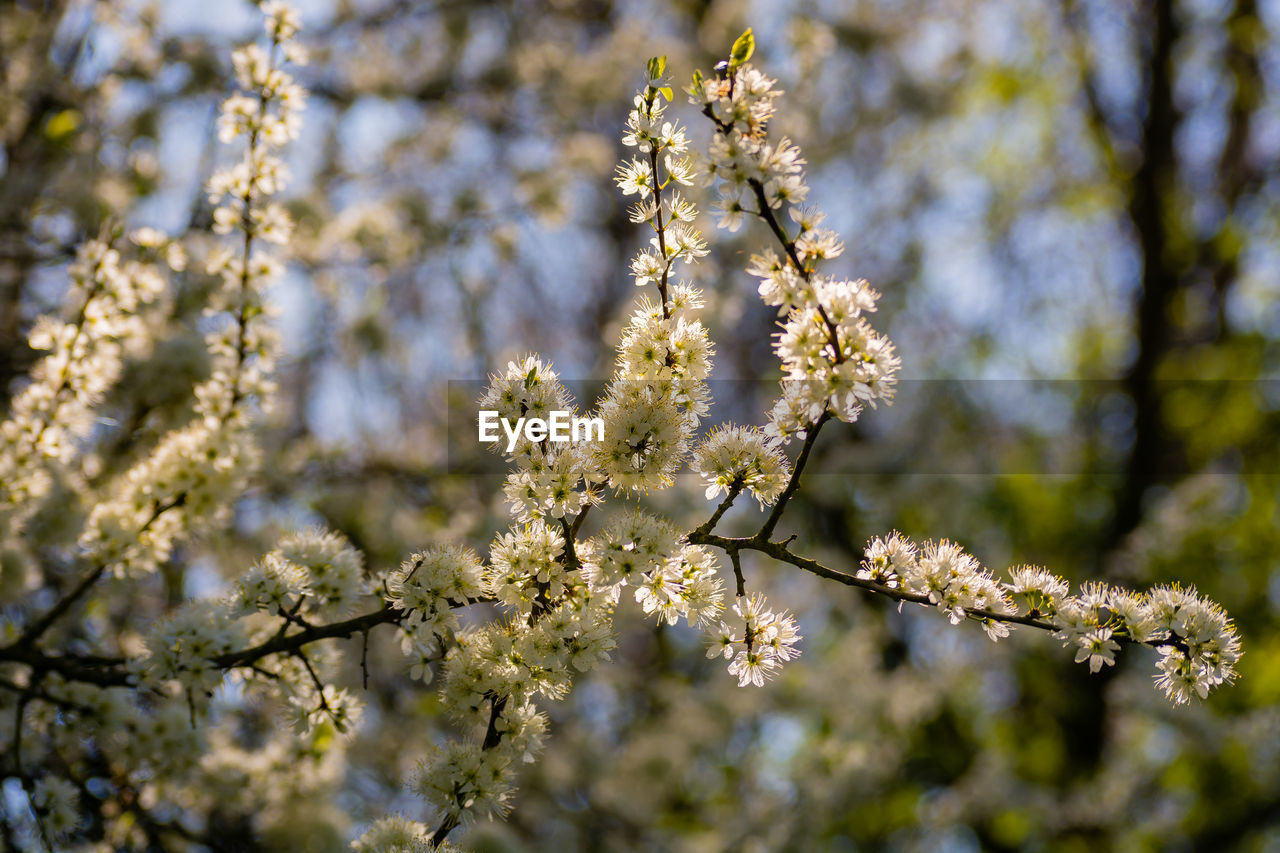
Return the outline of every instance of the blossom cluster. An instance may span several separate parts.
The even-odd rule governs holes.
[[[1184,704],[1194,696],[1206,697],[1212,688],[1234,680],[1242,649],[1235,627],[1220,605],[1178,585],[1159,585],[1143,593],[1100,582],[1086,582],[1074,596],[1067,581],[1038,566],[1011,567],[1008,581],[997,581],[977,560],[950,541],[928,542],[921,546],[896,533],[870,541],[856,576],[906,600],[932,604],[947,614],[953,625],[970,618],[981,623],[993,641],[1008,635],[1013,622],[1007,617],[1025,617],[1038,627],[1049,629],[1075,652],[1075,662],[1088,664],[1093,673],[1113,663],[1121,641],[1156,647],[1162,655],[1157,664],[1156,684],[1175,704]]]
[[[684,128],[665,114],[673,92],[668,84],[664,57],[648,62],[645,85],[634,99],[623,141],[638,154],[618,167],[617,183],[624,195],[636,195],[638,200],[631,210],[631,220],[653,230],[648,247],[637,252],[630,265],[637,286],[656,285],[658,300],[643,297],[626,324],[621,337],[615,374],[598,409],[605,425],[604,440],[593,446],[593,462],[614,490],[642,492],[669,487],[687,455],[700,419],[709,412],[710,396],[705,382],[711,371],[713,349],[707,330],[695,315],[704,303],[697,288],[671,277],[678,263],[690,264],[707,253],[706,243],[693,225],[698,210],[675,187],[692,183],[694,171]]]
[[[769,608],[764,595],[753,593],[738,598],[732,610],[742,625],[741,630],[722,621],[718,631],[707,652],[708,657],[722,656],[730,661],[729,674],[738,677],[739,686],[755,685],[761,686],[778,672],[782,664],[799,655],[799,650],[795,648],[801,637],[794,619],[788,611],[775,612]]]
[[[456,619],[452,613],[451,603],[468,601],[481,595],[484,588],[483,566],[476,553],[467,547],[446,545],[434,547],[411,555],[400,568],[388,575],[386,598],[407,614],[401,626],[410,632],[436,633],[441,625],[456,627]]]
[[[265,322],[269,312],[263,298],[264,290],[282,274],[279,258],[257,247],[258,242],[287,243],[290,231],[288,215],[278,203],[269,200],[284,184],[284,165],[274,151],[297,135],[304,92],[279,65],[284,61],[301,61],[305,56],[292,40],[297,30],[297,13],[280,2],[263,4],[269,48],[250,43],[232,54],[237,78],[244,92],[231,96],[222,105],[218,131],[223,142],[243,141],[241,160],[216,172],[208,184],[217,233],[228,233],[237,228],[242,235],[238,250],[229,246],[215,253],[207,263],[208,272],[221,278],[208,310],[217,324],[204,338],[212,363],[211,375],[194,389],[196,420],[164,437],[152,453],[121,477],[112,499],[97,505],[80,540],[83,548],[118,575],[150,571],[167,557],[175,541],[195,528],[215,524],[238,495],[258,456],[249,428],[253,402],[262,405],[274,390],[269,377],[277,344],[275,332]]]
[[[540,753],[547,721],[534,703],[537,698],[562,698],[570,689],[573,672],[588,670],[607,658],[614,644],[611,626],[612,602],[589,591],[580,571],[563,558],[565,542],[538,521],[498,538],[483,577],[483,593],[506,604],[508,617],[452,632],[442,664],[441,696],[444,706],[475,736],[440,744],[418,770],[413,786],[440,814],[443,835],[463,821],[504,812],[513,789],[514,769]],[[460,569],[470,577],[469,566],[459,566],[459,552],[443,558],[447,574]],[[452,581],[440,591],[451,594]]]
[[[354,853],[455,853],[458,849],[445,840],[438,845],[433,843],[431,830],[425,825],[398,815],[392,815],[380,819],[364,833],[352,845]]]
[[[821,228],[822,212],[798,206],[808,195],[800,149],[786,138],[771,142],[767,128],[778,92],[774,81],[746,62],[754,47],[749,30],[713,77],[696,76],[690,91],[692,99],[713,122],[716,131],[709,150],[708,172],[719,188],[720,227],[737,231],[746,215],[764,219],[781,242],[782,256],[769,249],[753,256],[748,271],[760,280],[759,292],[766,305],[777,306],[784,319],[774,346],[783,366],[783,395],[772,410],[767,432],[785,441],[806,434],[826,411],[847,422],[855,421],[865,406],[892,399],[900,361],[890,340],[873,329],[866,316],[875,310],[879,295],[866,282],[818,274],[818,262],[841,256],[845,247],[832,230]],[[785,210],[795,232],[789,235],[778,215]]]
[[[790,473],[790,465],[777,440],[755,428],[728,426],[712,429],[695,450],[692,466],[706,484],[705,496],[710,499],[721,493],[748,490],[762,506],[774,502],[786,486]]]
[[[118,239],[92,239],[81,246],[68,270],[71,285],[65,301],[75,315],[67,319],[48,315],[37,320],[27,338],[32,350],[48,353],[31,368],[29,384],[12,400],[8,419],[0,425],[0,546],[10,554],[22,554],[21,529],[49,494],[56,470],[65,471],[94,422],[94,409],[120,376],[126,358],[143,350],[151,339],[143,311],[161,298],[167,284],[157,265],[149,260],[123,258]],[[132,241],[145,251],[158,248],[149,229],[134,233]],[[168,255],[174,267],[183,267],[186,258],[180,250]]]
[[[280,273],[281,263],[261,245],[288,240],[288,216],[269,198],[280,190],[284,170],[275,150],[297,134],[302,91],[278,66],[303,57],[294,41],[297,14],[280,3],[263,3],[268,46],[236,50],[233,61],[243,92],[224,101],[220,126],[222,140],[240,143],[239,161],[214,174],[209,188],[216,234],[238,233],[204,265],[218,282],[203,325],[210,373],[194,387],[189,406],[196,416],[138,452],[138,461],[121,474],[102,464],[94,450],[108,422],[96,411],[130,359],[145,355],[166,326],[164,269],[187,271],[187,248],[149,227],[86,242],[70,266],[66,316],[37,321],[29,342],[49,355],[37,364],[0,434],[0,525],[7,581],[24,520],[40,508],[55,482],[90,508],[75,549],[62,549],[62,561],[83,572],[77,581],[60,583],[59,597],[21,627],[7,618],[2,626],[8,655],[42,655],[41,643],[56,625],[81,645],[117,614],[95,602],[87,619],[71,619],[99,579],[154,571],[183,538],[224,518],[259,458],[250,423],[273,389],[269,379],[276,344],[263,294]],[[358,718],[358,702],[324,682],[329,662],[321,651],[242,657],[245,648],[282,635],[269,617],[287,616],[290,625],[340,615],[367,593],[361,557],[343,539],[314,530],[286,538],[225,597],[192,599],[102,656],[59,651],[60,660],[82,661],[24,673],[32,697],[17,703],[16,732],[33,722],[42,736],[5,741],[29,801],[33,835],[58,850],[83,822],[85,796],[95,803],[110,789],[126,804],[164,797],[179,803],[214,792],[202,768],[216,764],[211,709],[228,670],[243,666],[246,684],[269,684],[310,728],[322,716],[340,729]],[[123,847],[134,846],[138,812],[118,811],[114,820],[104,808],[105,830]],[[306,753],[296,737],[270,737],[253,759],[273,753],[282,766],[291,748]],[[104,778],[90,795],[84,744],[90,743]],[[26,767],[47,775],[29,778]]]
[[[351,845],[355,851],[386,853],[453,849],[445,837],[467,821],[506,813],[519,767],[540,755],[549,722],[538,703],[567,696],[577,675],[611,658],[615,609],[630,601],[657,624],[698,627],[740,686],[762,686],[800,653],[796,618],[745,587],[739,551],[754,550],[832,576],[770,536],[798,482],[811,442],[792,465],[782,447],[793,435],[811,438],[830,415],[851,422],[865,406],[890,399],[899,363],[891,344],[866,322],[879,296],[864,283],[820,275],[816,265],[844,248],[816,211],[796,206],[808,195],[799,149],[785,139],[771,144],[766,130],[778,92],[771,80],[747,64],[752,44],[742,39],[712,79],[696,78],[691,93],[715,124],[710,171],[720,181],[722,224],[734,230],[748,214],[764,220],[781,246],[750,261],[762,299],[785,317],[775,345],[784,371],[783,392],[765,429],[727,425],[696,436],[709,407],[713,345],[700,316],[701,292],[672,273],[706,254],[694,206],[676,190],[696,179],[685,129],[664,114],[672,97],[663,59],[652,59],[627,121],[624,143],[637,153],[617,170],[621,192],[639,197],[630,218],[654,233],[630,264],[637,285],[658,291],[639,296],[621,334],[612,379],[594,411],[605,424],[603,439],[556,442],[521,433],[511,446],[495,445],[512,466],[502,490],[515,523],[495,535],[485,554],[451,543],[425,548],[388,571],[370,567],[345,537],[315,527],[285,537],[221,596],[189,601],[152,626],[127,658],[52,656],[24,682],[14,731],[22,731],[27,702],[42,709],[46,738],[27,750],[92,742],[110,771],[95,786],[177,779],[225,800],[271,795],[249,778],[325,780],[338,773],[316,765],[343,748],[322,743],[361,724],[359,695],[330,683],[340,663],[326,641],[394,626],[409,676],[435,687],[461,735],[436,744],[410,783],[435,811],[436,827],[397,816],[380,820]],[[155,569],[182,537],[223,515],[256,462],[251,416],[269,400],[275,346],[264,293],[282,267],[260,244],[286,242],[291,224],[275,196],[286,176],[276,149],[297,135],[303,94],[280,64],[301,61],[296,14],[277,2],[263,3],[269,45],[241,48],[232,59],[242,91],[223,103],[220,137],[243,144],[242,157],[211,180],[214,231],[239,237],[207,265],[220,282],[209,313],[212,374],[194,390],[196,419],[163,437],[151,453],[109,485],[109,498],[95,506],[80,544],[97,569],[75,588],[83,591],[109,569],[118,576]],[[1002,581],[950,540],[915,543],[897,533],[870,542],[856,576],[841,579],[902,601],[935,607],[954,624],[976,620],[995,641],[1019,623],[1054,632],[1093,672],[1111,664],[1122,641],[1158,648],[1156,685],[1177,704],[1235,679],[1241,641],[1223,609],[1191,589],[1160,585],[1143,594],[1094,582],[1073,595],[1066,581],[1038,567],[1018,566]],[[32,333],[32,345],[48,351],[0,432],[0,533],[15,534],[29,505],[49,488],[50,467],[64,463],[129,351],[146,343],[142,307],[157,302],[165,283],[153,264],[123,260],[111,241],[91,241],[72,267],[74,321],[43,321]],[[480,405],[511,422],[577,408],[554,368],[529,354],[492,375]],[[671,486],[686,468],[699,477],[708,500],[726,496],[710,521],[690,532],[635,506],[608,516],[593,533],[583,523],[608,494],[630,499]],[[295,725],[252,752],[232,746],[211,712],[229,671],[252,699],[269,692]],[[42,833],[59,842],[82,824],[86,780],[51,776],[21,780]],[[734,539],[713,536],[714,525],[743,492],[775,508],[758,535]],[[154,233],[138,233],[133,242],[175,269],[186,263],[182,251]],[[725,585],[713,546],[727,552],[737,593],[727,615]],[[0,650],[34,655],[38,632]],[[75,603],[75,590],[50,612],[57,617]],[[785,209],[795,228],[789,236],[776,215]],[[77,682],[78,666],[100,677]]]
[[[311,619],[339,619],[359,603],[366,603],[372,590],[364,575],[362,557],[343,536],[314,527],[282,538],[276,548],[242,574],[225,596],[190,601],[153,626],[146,637],[146,653],[133,663],[141,680],[163,694],[184,697],[192,714],[203,712],[231,665],[225,659],[232,652],[264,640],[276,627],[259,619],[263,614],[284,619],[287,626],[306,627]],[[302,729],[309,729],[322,715],[335,722],[358,719],[359,711],[353,696],[318,682],[310,668],[312,660],[296,658],[259,665],[258,674],[269,672],[275,684],[285,692]]]
[[[1012,605],[989,571],[958,545],[947,540],[926,542],[920,549],[897,533],[885,539],[874,539],[868,546],[864,563],[856,576],[922,597],[945,613],[953,626],[971,617],[979,618],[989,636],[995,641],[1008,635],[1008,626],[998,619],[977,614],[1007,615],[1014,612]]]
[[[193,706],[203,709],[224,677],[223,670],[212,659],[237,647],[246,639],[245,627],[233,614],[224,601],[213,599],[198,599],[187,603],[152,628],[147,639],[147,653],[138,664],[144,683],[156,688],[172,688],[174,693],[186,696]]]
[[[599,500],[596,476],[589,460],[590,448],[586,440],[558,442],[548,440],[534,441],[521,431],[506,456],[515,463],[504,484],[504,493],[518,521],[554,520],[577,514]],[[526,417],[547,420],[553,412],[576,412],[572,398],[554,370],[534,354],[508,362],[504,371],[492,375],[479,405],[481,410],[497,412],[497,416],[513,424]],[[507,451],[502,442],[491,445],[498,453]]]
[[[688,543],[673,525],[638,510],[613,516],[593,537],[580,536],[579,527],[589,509],[604,502],[602,486],[626,495],[669,487],[689,455],[698,424],[708,409],[712,349],[708,333],[695,313],[704,306],[700,293],[688,283],[671,279],[677,263],[689,264],[707,252],[693,224],[698,211],[674,187],[690,183],[693,173],[684,129],[663,115],[671,96],[662,59],[651,61],[645,85],[634,101],[624,141],[638,154],[618,169],[621,191],[639,198],[631,219],[652,229],[651,239],[630,264],[638,286],[655,285],[658,299],[642,296],[623,329],[614,375],[594,413],[605,423],[602,439],[552,443],[522,435],[506,453],[513,466],[503,489],[517,523],[494,539],[483,567],[467,551],[436,552],[410,560],[388,583],[389,599],[410,614],[401,627],[416,638],[404,642],[416,675],[426,680],[439,647],[442,702],[477,735],[441,745],[416,776],[414,787],[440,813],[441,825],[431,834],[400,821],[380,826],[375,836],[406,845],[442,838],[455,826],[478,815],[503,813],[511,793],[514,767],[538,754],[546,722],[534,700],[562,698],[571,688],[573,675],[607,659],[613,647],[612,614],[627,588],[641,610],[661,623],[708,624],[723,608],[723,586],[711,551]],[[524,417],[546,418],[553,411],[576,411],[556,372],[536,356],[525,356],[493,375],[479,405],[512,422]],[[748,438],[749,447],[728,447],[718,440],[705,454],[708,466],[739,463],[760,495],[775,491],[780,462],[764,443]],[[461,630],[447,606],[475,595],[497,602],[505,617]],[[424,625],[439,642],[422,639]]]
[[[655,616],[659,624],[674,624],[681,618],[696,626],[709,624],[722,611],[724,594],[716,559],[710,551],[700,546],[687,544],[679,531],[664,519],[637,510],[615,516],[603,527],[598,535],[584,543],[580,551],[589,588],[617,600],[625,587],[634,587],[634,598],[645,614]]]
[[[319,618],[335,618],[346,614],[367,591],[361,554],[340,535],[316,528],[284,537],[274,549],[237,581],[233,599],[238,612],[247,613],[257,610]]]
[[[631,211],[634,222],[648,222],[656,232],[649,249],[641,252],[631,264],[637,285],[657,284],[659,302],[643,297],[622,334],[616,378],[602,410],[611,414],[605,421],[622,427],[611,434],[623,439],[598,451],[614,485],[641,489],[668,484],[689,455],[688,466],[704,480],[707,498],[748,490],[763,506],[776,500],[788,483],[790,467],[775,438],[757,429],[733,426],[716,427],[695,444],[691,436],[710,406],[704,379],[710,374],[712,346],[704,326],[692,314],[704,305],[700,294],[686,284],[668,281],[675,259],[705,255],[703,240],[690,228],[696,212],[692,204],[674,193],[664,205],[661,193],[669,182],[685,183],[692,176],[687,164],[685,130],[665,119],[665,100],[672,96],[665,79],[665,60],[660,57],[649,61],[645,88],[636,96],[623,142],[649,155],[648,167],[640,157],[619,168],[619,184],[624,194],[638,194],[641,202]],[[593,584],[601,588],[635,586],[635,598],[645,612],[673,625],[680,617],[711,632],[724,606],[724,588],[713,553],[701,546],[691,545],[664,521],[638,513],[615,519],[590,546],[587,558]],[[744,625],[742,655],[731,656],[730,671],[743,684],[762,684],[782,663],[799,653],[793,647],[798,637],[789,616],[780,617],[776,627],[760,596],[745,600],[740,589],[735,611],[751,617]],[[659,161],[668,163],[668,178],[660,178]],[[677,405],[674,413],[663,404],[669,399]]]
[[[48,777],[38,781],[34,786],[32,802],[44,830],[49,837],[63,839],[81,824],[81,814],[79,806],[79,792],[70,781],[56,777]]]

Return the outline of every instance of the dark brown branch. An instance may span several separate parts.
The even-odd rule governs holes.
[[[662,276],[657,284],[660,294],[662,314],[664,319],[670,319],[668,300],[668,278],[671,265],[666,253],[666,249],[662,207],[661,184],[658,178],[658,163],[657,148],[654,144],[650,146],[650,153],[651,177],[655,201],[655,218],[653,226],[657,234],[659,250],[664,266]]]
[[[788,482],[758,534],[760,540],[767,541],[778,523],[788,503],[799,487],[800,479],[821,428],[831,417],[830,412],[824,409],[823,413],[807,432],[803,445],[794,465]]]
[[[743,487],[739,477],[730,485],[728,493],[709,518],[703,524],[696,528],[694,532],[703,533],[710,533],[724,514],[732,505],[741,492]]]
[[[491,704],[490,714],[481,748],[487,750],[497,747],[504,733],[496,727],[508,700],[507,696],[489,695],[489,700]],[[437,829],[433,832],[429,843],[432,848],[438,848],[446,838],[459,824],[459,818],[455,815],[449,814],[444,817]],[[460,808],[466,808],[459,796],[458,803]]]
[[[588,503],[582,509],[575,518],[570,528],[570,532],[571,536],[576,537],[588,513],[591,508],[592,504]]]
[[[367,690],[368,688],[369,674],[367,661],[368,657],[369,633],[368,628],[362,632],[361,668],[362,678],[362,689]]]
[[[741,568],[739,550],[735,548],[726,551],[730,559],[735,579],[735,587],[736,595],[740,598],[745,596],[745,578]]]
[[[1136,232],[1143,261],[1141,296],[1137,306],[1137,355],[1124,380],[1134,407],[1134,437],[1123,483],[1118,493],[1112,527],[1106,545],[1114,548],[1142,519],[1142,498],[1157,479],[1156,467],[1166,444],[1166,431],[1155,375],[1172,338],[1170,307],[1180,284],[1178,272],[1171,265],[1168,254],[1170,238],[1166,202],[1177,176],[1174,142],[1179,117],[1174,105],[1172,54],[1179,32],[1172,0],[1158,0],[1151,6],[1150,46],[1147,58],[1147,110],[1142,129],[1142,160],[1133,178],[1128,212]]]
[[[37,674],[48,672],[56,673],[65,680],[92,684],[101,688],[118,687],[131,687],[135,685],[134,677],[119,663],[86,663],[72,655],[48,655],[33,647],[16,645],[0,651],[0,660],[22,664],[30,667]]]
[[[763,185],[759,179],[750,178],[748,182],[755,194],[759,208],[757,215],[764,220],[783,247],[789,260],[806,282],[811,280],[812,271],[801,262],[793,240],[789,239],[774,215],[768,204]],[[833,354],[831,359],[838,364],[844,359],[840,344],[838,330],[821,303],[814,300],[821,318],[825,324]]]
[[[326,639],[348,638],[382,624],[398,624],[406,614],[396,606],[388,604],[379,610],[339,622],[325,625],[315,625],[293,634],[278,636],[256,646],[211,657],[211,662],[224,669],[246,666],[272,654],[292,654],[311,643]]]
[[[49,693],[39,688],[37,683],[33,683],[25,688],[6,678],[0,678],[0,689],[41,701],[67,711],[71,711],[82,714],[93,714],[95,710],[90,707]]]

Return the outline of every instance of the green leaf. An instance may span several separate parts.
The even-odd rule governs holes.
[[[734,70],[749,60],[753,54],[755,47],[753,31],[750,27],[733,43],[730,55],[730,70]]]
[[[666,65],[666,57],[666,55],[654,57],[649,59],[647,65],[647,72],[650,80],[656,80],[662,76],[665,71]]]
[[[49,119],[45,127],[45,134],[50,141],[57,142],[65,141],[74,134],[81,126],[81,115],[77,110],[68,109],[60,112]]]
[[[671,87],[667,86],[668,87],[662,87],[657,90],[662,93],[666,100],[670,102],[674,100],[673,95],[673,91]]]

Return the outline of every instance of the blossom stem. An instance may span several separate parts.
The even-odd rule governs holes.
[[[743,489],[743,485],[739,478],[735,478],[734,482],[730,485],[728,493],[707,521],[695,529],[695,532],[706,533],[711,532],[724,514],[732,505]]]
[[[740,565],[740,557],[738,549],[735,548],[727,551],[732,567],[735,579],[737,597],[741,598],[746,595],[745,584],[745,578]]]
[[[653,223],[657,235],[659,250],[663,263],[663,270],[661,278],[657,281],[662,307],[663,320],[671,318],[668,303],[668,279],[672,260],[667,257],[665,242],[665,229],[663,218],[661,189],[663,184],[658,178],[658,170],[659,166],[657,145],[653,144],[650,149],[651,178],[655,200],[655,215]]]
[[[239,297],[236,315],[237,330],[236,359],[236,375],[228,415],[244,396],[241,386],[241,378],[247,355],[248,301],[251,285],[250,262],[255,234],[253,222],[253,192],[259,177],[257,170],[258,159],[257,155],[260,127],[256,122],[250,129],[247,144],[246,160],[250,173],[244,193],[241,226],[244,233],[242,266],[239,279]],[[259,91],[258,116],[265,116],[270,99],[268,91],[264,88]],[[269,58],[269,70],[275,70],[279,38],[278,34],[273,34]]]
[[[789,260],[807,283],[811,280],[812,271],[801,262],[793,240],[789,239],[774,215],[768,203],[762,183],[756,178],[751,178],[747,181],[754,191],[759,209],[757,213],[767,224],[782,246]],[[839,341],[838,329],[830,318],[821,302],[815,299],[814,301],[821,318],[825,323],[833,353],[832,359],[838,365],[844,358]]]
[[[806,431],[806,436],[787,484],[757,535],[758,540],[767,542],[778,523],[789,501],[799,487],[800,479],[821,428],[831,417],[829,410],[825,409],[811,428]]]

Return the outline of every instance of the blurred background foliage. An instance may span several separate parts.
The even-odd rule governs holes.
[[[849,245],[839,271],[868,278],[885,296],[877,323],[899,346],[906,379],[899,403],[824,437],[788,523],[811,555],[851,568],[866,537],[888,531],[958,540],[991,567],[1037,562],[1069,577],[1147,585],[1181,578],[1228,607],[1246,641],[1241,683],[1189,708],[1170,708],[1152,688],[1141,650],[1092,677],[1049,637],[1020,631],[1003,644],[762,561],[746,562],[749,584],[797,611],[806,637],[802,660],[764,690],[740,690],[689,633],[622,618],[616,665],[588,675],[552,713],[548,755],[525,771],[510,821],[472,830],[468,840],[480,850],[1280,850],[1280,410],[1280,194],[1280,5],[1272,0],[556,0],[548,2],[305,0],[301,5],[313,62],[299,76],[312,93],[287,195],[299,227],[287,279],[276,295],[287,343],[279,403],[267,427],[268,461],[229,535],[182,548],[155,584],[134,590],[131,606],[217,592],[284,532],[315,521],[342,531],[381,567],[434,540],[485,546],[506,520],[497,478],[450,473],[448,382],[479,379],[517,353],[538,350],[571,380],[607,377],[618,327],[634,295],[625,263],[640,238],[610,180],[623,118],[647,56],[665,53],[678,78],[713,64],[748,24],[758,33],[757,62],[787,90],[774,126],[804,147],[816,202]],[[0,379],[13,388],[33,359],[24,330],[60,299],[73,246],[115,221],[197,233],[210,223],[201,187],[219,156],[212,121],[228,86],[227,49],[259,26],[248,2],[21,0],[0,8]],[[206,843],[225,849],[341,850],[355,828],[390,808],[418,814],[400,782],[438,734],[438,702],[404,673],[390,637],[373,635],[366,725],[345,749],[316,740],[293,789],[252,797],[252,765],[229,768],[227,803]],[[179,275],[170,332],[152,358],[132,365],[104,424],[103,471],[121,470],[133,459],[132,435],[171,427],[176,406],[206,369],[197,329],[203,282]],[[700,270],[721,379],[775,378],[771,311],[760,304],[741,268],[768,235],[755,226],[717,238]],[[693,482],[653,501],[672,517],[700,521],[709,510]],[[737,417],[759,421],[772,386],[734,384]],[[234,707],[244,734],[282,724],[266,708]],[[746,530],[755,516],[748,506],[725,520]]]

